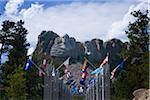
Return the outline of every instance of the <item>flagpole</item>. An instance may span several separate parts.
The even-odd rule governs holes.
[[[104,100],[104,70],[103,68],[102,75],[102,100]]]
[[[31,61],[38,70],[41,70],[32,60]],[[42,69],[42,72],[45,76],[45,73]]]
[[[91,66],[95,68],[95,67],[85,56],[84,59],[85,59],[90,63],[88,64],[93,65]]]
[[[60,69],[62,67],[64,63],[67,59],[56,69],[56,71]],[[71,57],[67,58],[70,59],[70,58]]]

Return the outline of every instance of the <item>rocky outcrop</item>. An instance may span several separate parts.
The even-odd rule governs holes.
[[[47,53],[50,57],[54,57],[60,59],[58,60],[63,60],[67,58],[67,57],[71,57],[73,59],[72,61],[76,63],[79,62],[83,62],[85,56],[86,57],[92,62],[95,62],[100,63],[105,57],[108,52],[109,54],[110,59],[109,60],[111,64],[111,66],[116,66],[121,59],[120,54],[121,49],[123,44],[120,40],[116,39],[112,39],[106,42],[103,42],[103,40],[97,39],[93,39],[90,41],[86,41],[85,43],[77,42],[74,37],[69,37],[67,34],[62,37],[59,36],[55,33],[51,31],[44,31],[39,35],[38,39],[38,43],[35,52],[34,52],[35,54],[40,56],[40,54],[45,53]]]
[[[134,97],[132,100],[150,100],[150,89],[139,89],[137,91],[136,89],[133,93]]]
[[[42,31],[40,35],[38,37],[38,42],[36,48],[34,52],[36,55],[39,55],[43,53],[48,53],[49,54],[51,50],[52,45],[54,44],[54,40],[58,37],[59,37],[57,34],[52,31]]]
[[[82,56],[82,55],[84,51],[84,49],[82,45],[80,44],[82,43],[76,42],[76,40],[74,38],[70,37],[66,34],[67,35],[65,35],[62,37],[57,37],[54,42],[53,46],[51,48],[50,55],[53,57],[57,57],[64,58],[69,56],[75,59],[77,59]]]
[[[120,55],[121,50],[123,46],[123,43],[118,39],[112,39],[108,41],[103,44],[104,47],[107,53],[108,51],[109,55],[109,62],[111,67],[114,67],[121,62],[122,58]]]
[[[89,52],[89,56],[88,54],[87,57],[90,61],[96,62],[99,62],[105,57],[106,53],[106,51],[104,47],[103,46],[103,41],[99,39],[94,39],[90,41],[86,41],[84,46],[87,48],[87,52]]]

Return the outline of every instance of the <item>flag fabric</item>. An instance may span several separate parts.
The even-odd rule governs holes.
[[[66,69],[68,69],[70,57],[63,63],[65,65]]]
[[[56,74],[55,73],[55,68],[53,66],[52,74],[53,78]]]
[[[84,71],[86,67],[87,62],[86,58],[82,67],[82,71]]]
[[[69,85],[75,80],[71,79],[67,81],[66,84]]]
[[[107,62],[108,64],[108,56],[106,56],[106,57],[101,64],[100,67],[103,67]]]
[[[80,84],[83,85],[85,85],[84,81],[85,83],[85,78],[81,78],[80,80]]]
[[[42,77],[43,75],[43,71],[41,70],[39,70],[39,77]]]
[[[75,94],[76,93],[78,93],[78,88],[76,84],[73,84],[71,87],[71,92]]]
[[[87,91],[94,85],[95,81],[95,77],[93,76],[92,76],[88,83],[87,87]]]
[[[64,72],[66,75],[68,79],[72,77],[71,72],[69,69],[69,63],[70,57],[63,63],[65,67]]]
[[[101,73],[101,75],[103,71],[103,67],[100,67],[91,72],[92,76],[93,74],[97,74]]]
[[[111,75],[110,79],[114,79],[115,78],[115,74],[117,70],[121,70],[119,71],[123,70],[123,66],[125,61],[124,60],[118,65],[117,66],[117,67],[113,69],[112,73],[111,71]]]
[[[32,59],[28,59],[24,69],[27,71],[32,65],[33,67],[33,64],[31,60]]]
[[[80,86],[79,91],[79,93],[83,93],[84,92],[83,87]]]
[[[80,82],[81,85],[85,85],[85,81],[88,74],[87,72],[82,72]]]
[[[115,74],[116,70],[120,67],[118,66],[114,69],[113,70],[111,73],[111,75],[110,79],[114,79]]]
[[[81,72],[86,72],[88,67],[89,67],[90,64],[89,64],[87,59],[85,59],[84,63],[81,69],[83,71]]]
[[[47,60],[45,58],[43,61],[42,67],[44,70],[47,66]]]

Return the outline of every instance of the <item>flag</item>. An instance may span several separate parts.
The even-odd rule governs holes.
[[[108,64],[108,56],[106,56],[106,57],[101,64],[100,67],[103,67],[107,62]]]
[[[75,80],[71,79],[67,81],[66,84],[69,85]]]
[[[81,78],[80,80],[80,84],[83,85],[85,85],[84,81],[85,83],[85,78]]]
[[[43,71],[41,70],[39,70],[39,77],[42,77],[43,73]]]
[[[68,79],[72,77],[71,72],[69,69],[69,63],[70,57],[63,63],[65,67],[64,72],[66,75]]]
[[[94,85],[95,81],[95,77],[93,76],[92,76],[88,83],[87,90],[87,91]]]
[[[110,79],[114,79],[115,74],[116,70],[120,67],[118,66],[114,69],[113,70],[111,73],[111,75]]]
[[[53,78],[55,75],[55,68],[53,67],[52,74]]]
[[[92,76],[93,74],[97,74],[101,73],[101,75],[103,71],[103,67],[100,67],[91,72]]]
[[[71,92],[74,93],[78,93],[78,88],[76,84],[73,84],[71,87]]]
[[[81,69],[83,71],[81,72],[86,72],[86,71],[90,64],[89,64],[87,59],[85,59],[84,63]]]
[[[68,69],[70,57],[63,63],[65,65],[66,69]]]
[[[79,91],[79,93],[83,93],[83,87],[80,86]]]
[[[33,67],[33,64],[31,60],[32,59],[28,59],[24,69],[27,71],[32,65]]]
[[[124,60],[118,65],[117,66],[117,67],[113,69],[112,73],[111,71],[111,75],[110,79],[114,79],[115,78],[115,74],[117,70],[121,70],[119,71],[123,70]]]
[[[42,68],[45,69],[47,65],[47,60],[45,58],[43,61]]]

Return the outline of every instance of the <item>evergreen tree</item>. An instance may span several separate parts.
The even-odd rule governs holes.
[[[149,63],[148,58],[149,60],[148,53],[149,55],[148,46],[148,41],[149,35],[148,30],[148,26],[150,19],[148,16],[148,11],[142,12],[139,10],[140,11],[135,11],[131,13],[136,19],[135,22],[131,23],[129,23],[128,29],[126,32],[127,35],[129,39],[129,40],[128,44],[126,41],[125,46],[125,47],[122,52],[122,54],[124,58],[128,57],[127,61],[126,62],[125,70],[120,73],[115,81],[113,82],[112,87],[113,90],[112,91],[113,97],[111,97],[115,100],[129,100],[133,98],[132,92],[133,94],[134,90],[141,88],[149,88],[149,77],[148,79],[149,73]]]
[[[26,82],[25,73],[22,66],[19,66],[18,69],[16,69],[13,73],[8,75],[8,79],[10,80],[7,80],[8,84],[10,84],[10,86],[6,88],[6,90],[8,94],[6,95],[8,95],[8,99],[11,100],[26,100],[27,96],[27,92],[26,91],[27,87],[26,86]]]
[[[20,20],[21,21],[16,22],[6,21],[4,21],[2,25],[2,28],[1,32],[4,37],[5,35],[5,38],[4,45],[8,47],[8,61],[5,63],[4,63],[2,67],[3,71],[4,86],[6,87],[10,87],[7,91],[7,95],[11,98],[13,98],[13,96],[17,96],[17,93],[18,95],[20,91],[16,91],[17,87],[19,90],[19,87],[15,84],[22,84],[20,88],[25,87],[26,87],[26,84],[19,83],[19,81],[27,81],[23,79],[25,78],[19,77],[17,75],[22,73],[16,73],[19,72],[15,70],[19,70],[19,67],[24,67],[27,56],[27,48],[29,45],[29,43],[27,43],[26,35],[28,34],[27,30],[23,27],[24,22]],[[13,80],[15,80],[16,77],[20,78],[22,78],[22,79],[15,83]],[[13,88],[12,90],[12,86],[15,88],[14,90]],[[11,76],[12,74],[12,78]],[[26,92],[25,93],[26,95]],[[13,94],[14,93],[16,94]]]
[[[2,31],[6,34],[10,34],[10,35],[9,39],[6,40],[8,44],[5,45],[9,45],[8,60],[3,68],[4,68],[4,78],[7,78],[7,74],[8,75],[14,71],[19,65],[24,66],[25,60],[26,60],[27,52],[27,48],[29,45],[27,42],[26,38],[27,32],[27,31],[23,26],[24,22],[22,22],[21,20],[17,22],[16,23],[8,21],[4,22],[2,26],[3,26]],[[12,27],[9,27],[10,26]]]
[[[130,51],[132,55],[132,52],[137,52],[137,53],[141,52],[145,52],[148,51],[148,46],[149,36],[148,31],[150,18],[148,16],[148,10],[142,13],[139,9],[139,11],[134,11],[130,14],[133,15],[135,17],[136,21],[132,23],[129,23],[128,30],[126,31],[127,37],[128,35],[129,42],[131,46],[130,47]]]

